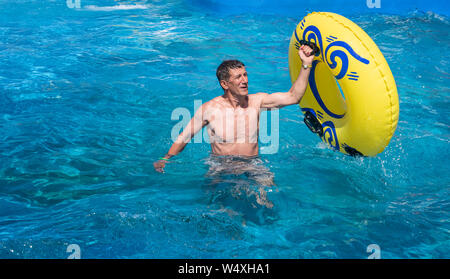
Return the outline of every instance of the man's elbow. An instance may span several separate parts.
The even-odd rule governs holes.
[[[300,95],[293,93],[295,92],[289,92],[289,97],[287,101],[288,104],[286,105],[290,105],[299,104],[303,96],[304,95]]]
[[[186,132],[182,132],[177,138],[175,142],[176,144],[181,145],[185,145],[189,143],[191,141],[192,137],[191,133]]]

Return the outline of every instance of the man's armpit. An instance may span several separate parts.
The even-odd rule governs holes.
[[[258,105],[259,109],[260,107],[261,109],[264,104],[263,101],[264,103],[264,98],[270,94],[267,93],[262,92],[254,94],[257,99],[258,100],[255,100]]]

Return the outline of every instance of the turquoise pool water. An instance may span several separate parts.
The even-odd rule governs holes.
[[[182,107],[193,113],[196,101],[204,102],[222,93],[215,76],[216,67],[225,58],[241,59],[247,66],[250,93],[286,91],[291,85],[288,71],[287,50],[292,31],[306,12],[296,16],[215,13],[191,3],[177,0],[118,4],[114,1],[81,1],[80,9],[68,7],[66,1],[0,1],[0,238],[0,258],[67,258],[69,244],[78,244],[82,258],[368,258],[367,246],[374,243],[380,247],[382,258],[448,258],[450,251],[449,223],[450,57],[450,23],[448,17],[434,13],[413,12],[406,15],[372,14],[347,16],[368,33],[378,45],[389,64],[397,83],[400,101],[400,118],[397,130],[390,144],[382,154],[373,158],[352,158],[330,150],[305,126],[298,105],[279,110],[279,146],[277,154],[261,154],[262,164],[274,174],[275,186],[265,190],[273,208],[261,207],[248,192],[259,190],[247,176],[236,176],[217,182],[206,176],[210,163],[210,146],[206,143],[192,143],[171,163],[167,165],[165,175],[154,172],[152,162],[167,151],[171,143],[171,130],[178,120],[171,120],[173,110]]]

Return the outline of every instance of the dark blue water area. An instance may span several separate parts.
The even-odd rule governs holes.
[[[449,17],[431,12],[411,12],[405,15],[379,14],[355,14],[348,17],[364,29],[378,45],[389,64],[397,84],[400,103],[400,119],[394,136],[383,153],[371,158],[353,158],[331,150],[305,127],[299,106],[291,106],[279,110],[279,139],[277,152],[270,155],[268,143],[260,143],[261,163],[274,174],[275,187],[261,187],[244,175],[232,175],[216,180],[207,175],[211,162],[210,148],[207,142],[189,144],[184,151],[167,165],[164,175],[153,171],[153,162],[166,153],[172,142],[171,133],[180,120],[175,112],[181,110],[193,114],[196,104],[205,102],[222,93],[215,76],[216,68],[223,59],[242,59],[249,73],[249,92],[284,92],[290,88],[287,53],[290,36],[302,16],[266,15],[256,13],[220,14],[185,1],[80,1],[80,7],[69,7],[65,1],[6,1],[0,0],[0,258],[67,258],[69,244],[79,245],[82,258],[368,258],[367,246],[374,243],[381,248],[381,258],[448,258],[450,249],[449,227],[450,54]],[[262,189],[274,207],[263,207],[257,200]]]
[[[342,0],[338,1],[330,0],[304,0],[300,2],[296,0],[283,0],[279,1],[263,0],[249,0],[245,1],[235,0],[222,1],[218,0],[187,0],[192,4],[201,8],[209,12],[228,15],[248,13],[250,11],[253,13],[271,15],[300,16],[303,12],[324,11],[338,13],[346,16],[360,14],[390,14],[405,15],[411,12],[417,11],[422,12],[432,12],[447,16],[450,16],[450,6],[447,1],[443,0],[428,1],[424,0],[399,0],[395,1],[377,0]]]

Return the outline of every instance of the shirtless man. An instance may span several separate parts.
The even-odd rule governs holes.
[[[288,92],[282,92],[269,94],[265,93],[248,94],[248,79],[245,67],[242,62],[235,60],[224,61],[218,68],[216,73],[224,94],[211,100],[200,107],[164,157],[154,163],[155,171],[164,172],[165,165],[168,160],[181,152],[196,133],[200,131],[203,127],[207,126],[213,155],[230,155],[246,157],[254,157],[258,155],[259,112],[261,108],[271,109],[298,104],[306,91],[310,71],[314,57],[312,49],[304,44],[300,48],[298,53],[302,62],[303,66],[298,77]]]

